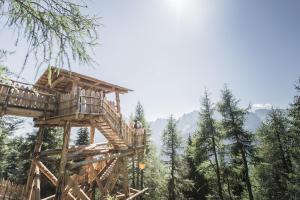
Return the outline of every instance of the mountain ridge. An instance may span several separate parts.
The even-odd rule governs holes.
[[[187,113],[185,113],[180,117],[176,120],[178,130],[183,139],[183,140],[187,139],[189,134],[192,135],[195,133],[197,127],[197,123],[199,118],[199,112],[195,110],[194,111]],[[246,118],[245,127],[248,131],[255,132],[259,127],[263,121],[267,118],[267,116],[271,111],[271,109],[267,108],[259,108],[249,112]],[[149,124],[151,132],[151,139],[155,145],[156,144],[159,148],[161,145],[161,137],[164,129],[167,123],[168,119],[164,118],[159,118],[154,121],[149,122]],[[217,112],[215,114],[215,119],[219,120],[221,119],[221,115]]]

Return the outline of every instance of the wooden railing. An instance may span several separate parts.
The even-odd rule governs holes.
[[[22,195],[23,196],[25,189],[26,188],[22,185],[18,185],[10,181],[6,180],[0,180],[0,199],[7,200],[21,200],[23,199]]]
[[[128,125],[122,118],[122,115],[118,113],[117,112],[113,106],[105,99],[104,98],[103,104],[103,108],[104,114],[106,118],[112,127],[128,145],[128,146],[133,147],[139,147],[144,145],[145,141],[145,132],[143,128],[137,129]]]
[[[11,84],[1,83],[0,81],[0,105],[2,106],[2,110],[5,110],[8,106],[13,107],[34,110],[39,111],[47,113],[53,113],[56,111],[57,103],[57,99],[55,94],[53,94],[45,92],[40,92],[42,91],[37,92],[32,86],[23,83],[17,82],[12,82]]]

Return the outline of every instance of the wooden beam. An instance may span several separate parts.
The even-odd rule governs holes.
[[[96,158],[92,160],[87,160],[75,163],[70,166],[70,169],[74,169],[81,166],[86,165],[93,163],[95,163],[101,161],[110,160],[116,158],[118,158],[131,155],[135,152],[131,151],[130,152],[122,153],[117,153],[97,158]]]
[[[61,82],[65,80],[65,78],[66,77],[62,76],[58,78],[51,83],[50,88],[53,88]]]
[[[33,184],[34,176],[36,170],[36,166],[33,160],[32,162],[29,171],[27,181],[25,192],[25,200],[30,200],[31,198],[33,188]],[[41,150],[42,143],[44,132],[44,127],[40,127],[38,132],[37,133],[36,143],[35,146],[34,151],[34,155],[38,155]]]
[[[90,200],[90,198],[86,195],[82,189],[80,189],[80,188],[75,181],[72,181],[74,180],[70,177],[67,177],[67,179],[68,185],[73,189],[71,190],[77,194],[75,195],[78,195],[80,199],[85,200]]]
[[[61,200],[64,195],[64,190],[66,183],[66,179],[65,181],[66,175],[66,168],[68,148],[69,144],[70,136],[70,123],[71,122],[67,121],[64,128],[63,144],[62,148],[60,164],[59,170],[58,185],[57,184],[55,199],[57,200]]]
[[[48,179],[54,186],[57,186],[57,183],[58,181],[54,174],[40,161],[36,161],[35,163],[40,170]]]
[[[106,196],[104,188],[98,176],[97,172],[94,167],[92,163],[90,166],[90,167],[92,175],[95,179],[98,187],[100,191],[102,196]]]
[[[94,144],[95,130],[95,126],[91,126],[90,129],[90,144]]]
[[[121,113],[120,98],[119,92],[114,93],[116,94],[116,98],[117,110],[118,113]]]
[[[137,197],[138,196],[143,194],[144,193],[149,189],[147,188],[144,189],[138,192],[126,199],[127,200],[131,200]]]

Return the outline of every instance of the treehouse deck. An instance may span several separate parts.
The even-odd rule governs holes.
[[[56,188],[56,193],[46,199],[83,199],[88,200],[93,198],[92,196],[94,185],[97,185],[104,199],[113,192],[114,187],[119,177],[122,177],[123,183],[123,191],[114,195],[119,199],[132,199],[144,193],[144,190],[138,190],[133,188],[129,188],[128,179],[128,158],[132,159],[133,165],[140,160],[135,157],[142,158],[146,142],[146,134],[143,128],[135,128],[124,121],[121,114],[120,95],[132,90],[79,74],[60,69],[52,68],[51,71],[47,70],[34,85],[25,84],[20,82],[13,81],[5,82],[0,82],[0,111],[1,115],[13,115],[34,118],[34,125],[39,128],[36,144],[28,177],[26,189],[26,193],[24,199],[40,199],[40,190],[39,176],[36,176],[41,172]],[[48,150],[41,152],[41,146],[43,138],[43,133],[47,127],[64,127],[63,145],[61,149]],[[70,134],[71,127],[90,127],[91,139],[91,145],[85,146],[69,146]],[[52,156],[60,156],[60,161],[58,179],[43,163],[43,158],[51,159]],[[98,129],[101,134],[107,139],[107,143],[101,144],[94,144],[94,139],[95,129]],[[115,93],[115,100],[108,100],[106,95],[110,93]]]

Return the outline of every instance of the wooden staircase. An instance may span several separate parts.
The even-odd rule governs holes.
[[[115,149],[121,150],[125,150],[134,145],[134,141],[135,131],[133,128],[129,127],[127,123],[123,120],[122,121],[122,116],[110,105],[107,100],[103,100],[103,113],[100,118],[96,120],[92,120],[91,122],[104,136],[109,142],[109,143],[113,145]]]

